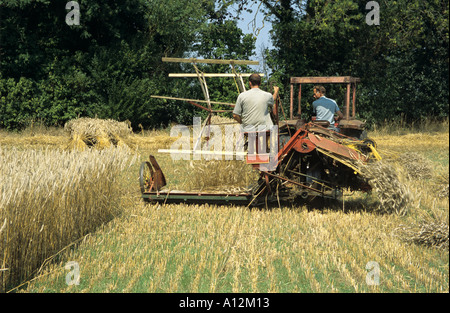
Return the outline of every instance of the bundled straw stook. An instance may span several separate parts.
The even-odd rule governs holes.
[[[448,222],[432,221],[424,222],[419,224],[411,226],[406,226],[402,225],[396,229],[401,239],[407,242],[416,244],[423,245],[430,247],[434,247],[448,251],[449,249],[449,226]]]
[[[110,119],[106,120],[94,118],[79,118],[70,121],[65,124],[64,128],[70,135],[70,139],[68,147],[79,150],[83,150],[89,147],[94,147],[98,149],[106,148],[112,146],[117,146],[130,145],[128,138],[133,133],[129,123],[116,121]]]
[[[441,172],[442,173],[437,174],[434,180],[435,180],[435,187],[436,193],[438,198],[442,199],[443,198],[448,198],[449,196],[449,176],[448,167]]]
[[[400,155],[400,159],[402,166],[405,170],[407,179],[413,180],[428,179],[432,177],[433,173],[433,167],[431,162],[420,154],[416,152],[407,152]]]
[[[382,161],[362,166],[362,174],[369,182],[377,196],[380,205],[378,209],[378,212],[390,214],[395,213],[398,215],[403,216],[407,214],[408,206],[412,203],[413,197],[408,187],[400,181],[397,171],[395,167]]]

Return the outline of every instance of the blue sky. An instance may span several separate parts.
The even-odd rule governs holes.
[[[261,51],[262,47],[269,48],[273,47],[270,38],[269,32],[272,28],[271,23],[267,21],[263,21],[264,16],[262,12],[259,12],[256,14],[257,8],[255,4],[250,8],[254,10],[252,13],[245,12],[241,13],[240,18],[238,22],[238,27],[241,28],[244,33],[249,34],[253,34],[256,38],[256,55],[254,60],[260,61],[260,65],[262,60],[261,55]],[[258,34],[255,34],[253,27],[260,30]],[[256,15],[256,22],[254,26],[252,22],[255,16]],[[259,66],[256,66],[255,69],[259,69]]]
[[[253,25],[253,21],[256,12],[250,13],[246,12],[241,15],[241,20],[238,21],[238,26],[242,29],[244,33],[251,34],[257,36],[256,49],[260,51],[260,46],[263,45],[266,47],[270,47],[271,43],[269,35],[269,32],[272,28],[271,23],[267,21],[263,21],[263,16],[260,11],[256,16],[256,23]],[[260,30],[258,34],[254,34],[253,26],[255,27]]]

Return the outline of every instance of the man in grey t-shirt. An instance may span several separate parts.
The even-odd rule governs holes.
[[[275,86],[273,95],[260,89],[261,79],[260,75],[256,74],[252,74],[249,78],[249,84],[251,89],[240,94],[238,97],[233,113],[233,117],[238,123],[242,124],[242,128],[244,132],[269,130],[273,123],[270,116],[270,112],[274,104],[274,100],[278,97],[279,88]]]

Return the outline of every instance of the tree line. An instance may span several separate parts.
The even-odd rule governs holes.
[[[168,78],[168,73],[193,72],[192,68],[184,64],[164,63],[161,57],[189,57],[227,59],[255,59],[255,37],[238,29],[237,22],[244,11],[261,14],[272,23],[271,40],[274,48],[264,50],[264,60],[271,73],[270,80],[281,87],[283,101],[287,106],[289,94],[289,78],[293,76],[359,76],[362,81],[357,90],[358,115],[372,123],[395,119],[401,116],[408,121],[448,117],[449,69],[448,1],[435,0],[425,1],[413,0],[379,1],[379,25],[367,23],[367,0],[325,0],[234,0],[230,1],[210,0],[193,1],[185,0],[125,0],[119,1],[79,0],[79,23],[67,23],[66,0],[1,0],[0,6],[0,128],[21,129],[33,121],[41,121],[47,125],[62,125],[68,120],[83,116],[129,120],[134,127],[155,128],[173,123],[191,123],[193,115],[202,114],[188,103],[151,98],[151,94],[202,99],[201,86],[192,79]],[[234,103],[239,93],[229,78],[208,80],[212,100]],[[230,72],[230,67],[221,65],[205,65],[200,68],[206,72]],[[329,93],[343,103],[344,92],[337,86],[331,86]],[[306,97],[304,101],[306,115],[313,100]],[[240,70],[248,72],[250,68],[243,66]]]

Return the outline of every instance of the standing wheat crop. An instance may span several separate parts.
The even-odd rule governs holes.
[[[121,172],[135,160],[126,148],[112,148],[103,150],[71,151],[72,152],[46,149],[34,150],[19,150],[15,148],[6,149],[0,147],[0,270],[0,291],[4,291],[8,288],[31,277],[44,260],[72,242],[90,232],[113,217],[116,209],[118,188],[115,180]]]

